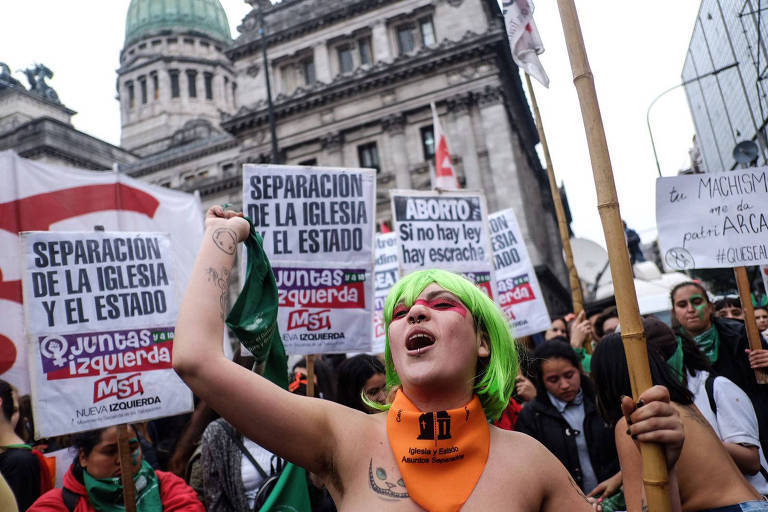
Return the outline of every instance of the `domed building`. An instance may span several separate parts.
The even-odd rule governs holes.
[[[232,41],[226,13],[218,0],[131,0],[126,17],[125,43],[120,55],[117,84],[122,124],[121,146],[141,156],[159,153],[179,142],[179,130],[208,135],[219,129],[222,114],[234,112],[237,85],[233,67],[224,52]]]

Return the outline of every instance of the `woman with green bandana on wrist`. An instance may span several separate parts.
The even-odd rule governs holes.
[[[672,310],[672,327],[693,339],[697,346],[709,360],[715,373],[730,380],[740,387],[750,398],[755,409],[759,425],[761,445],[768,447],[768,385],[757,385],[753,368],[768,368],[768,352],[765,340],[762,340],[763,350],[750,350],[744,322],[715,317],[713,304],[709,300],[706,290],[697,282],[684,282],[674,287],[671,292]]]
[[[71,467],[64,477],[62,489],[54,489],[41,496],[28,510],[33,512],[48,511],[63,512],[67,511],[88,512],[115,512],[124,511],[120,466],[117,443],[117,426],[76,434],[73,439],[73,447],[78,451]],[[128,441],[132,450],[133,471],[136,490],[136,508],[138,512],[182,511],[201,512],[205,510],[192,489],[182,479],[171,473],[153,470],[142,458],[141,450],[135,429],[131,426],[129,430],[134,436]]]

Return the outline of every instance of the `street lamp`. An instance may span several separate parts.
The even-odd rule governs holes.
[[[725,70],[738,66],[738,63],[733,63],[731,64],[694,78],[682,82],[667,89],[654,98],[647,110],[646,119],[651,142],[659,177],[662,176],[659,162],[649,119],[650,111],[653,105],[664,95],[677,88],[702,79],[709,76],[714,76]]]

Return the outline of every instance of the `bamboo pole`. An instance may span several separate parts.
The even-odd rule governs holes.
[[[133,479],[134,469],[134,465],[129,444],[129,432],[126,424],[120,424],[117,426],[118,444],[118,450],[121,472],[121,480],[123,491],[123,498],[126,512],[136,512],[136,492]]]
[[[561,241],[565,255],[565,262],[569,275],[573,306],[573,314],[578,315],[584,308],[584,303],[581,285],[577,270],[574,263],[569,233],[559,189],[557,185],[541,116],[531,80],[529,75],[525,73],[526,84],[531,101],[538,132],[545,158],[550,189],[555,209]],[[592,354],[591,338],[587,337],[584,341],[584,347],[588,354]]]
[[[734,271],[738,287],[743,313],[744,311],[746,329],[751,350],[759,350],[763,348],[760,339],[760,334],[757,328],[754,313],[754,308],[752,304],[749,282],[745,266],[734,267]],[[755,377],[759,385],[768,383],[768,373],[762,369],[754,369]]]
[[[623,339],[633,394],[636,401],[639,394],[652,386],[648,362],[645,338],[639,311],[628,252],[625,241],[613,175],[593,78],[589,65],[577,14],[573,0],[557,0],[576,89],[579,99],[586,134],[597,194],[598,206],[607,246]],[[640,443],[643,479],[648,507],[652,512],[670,512],[667,469],[663,449],[659,444]]]
[[[314,386],[315,388],[314,377],[315,374],[314,369],[315,355],[307,355],[306,358],[307,380],[306,396],[310,397],[314,397]]]

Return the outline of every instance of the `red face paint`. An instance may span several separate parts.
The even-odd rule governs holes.
[[[438,311],[452,311],[466,318],[468,310],[460,300],[449,296],[440,296],[430,300],[418,299],[414,302],[414,305],[422,305],[430,309]],[[405,318],[410,310],[410,307],[402,304],[395,307],[392,316],[392,321]]]

